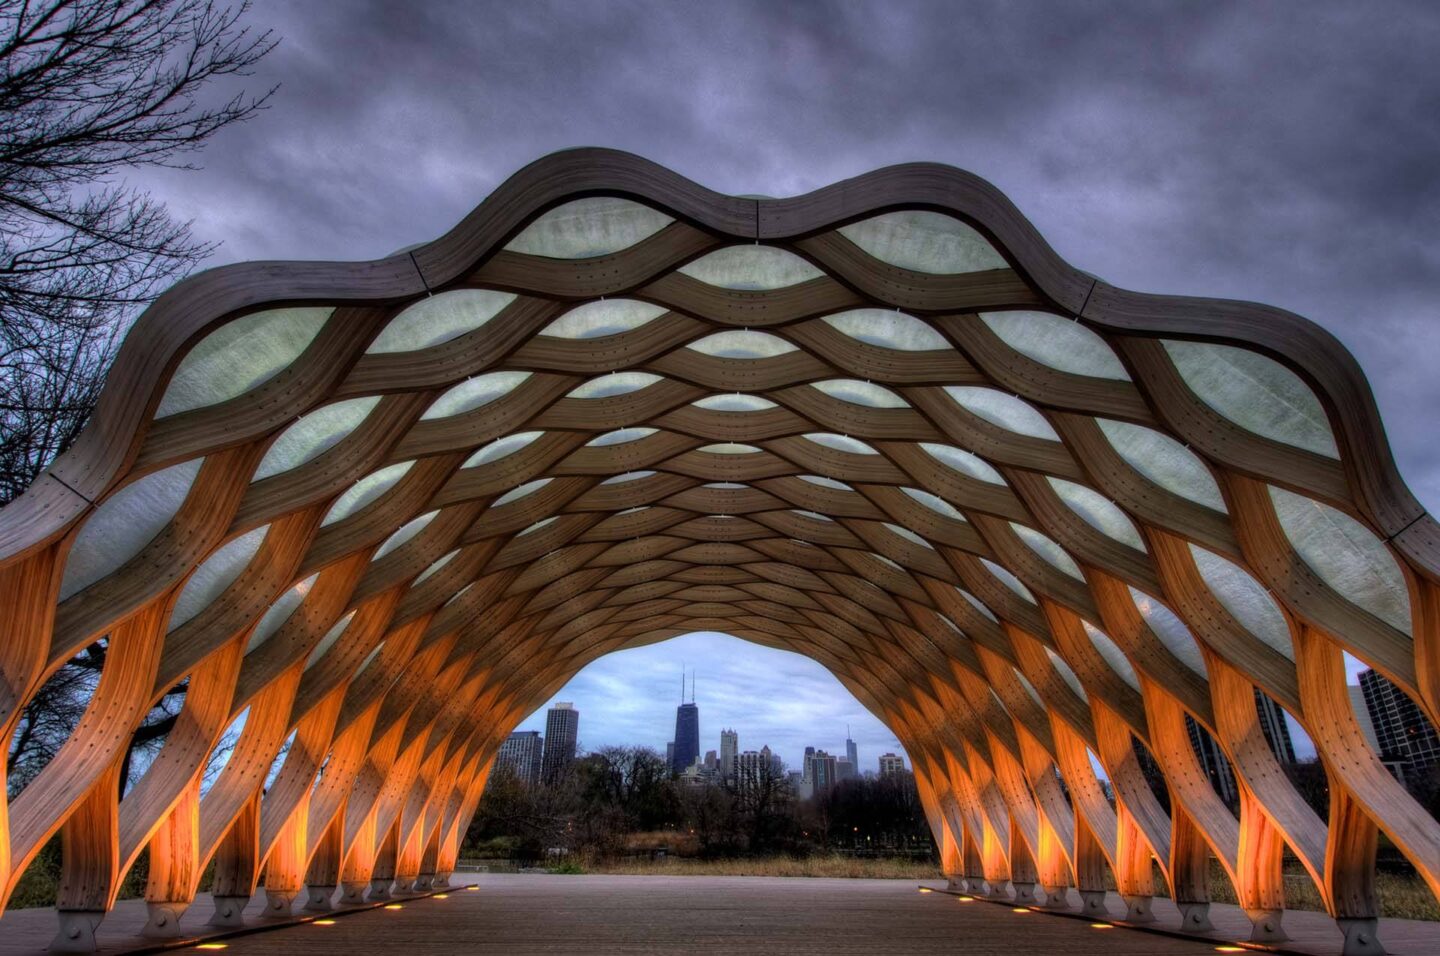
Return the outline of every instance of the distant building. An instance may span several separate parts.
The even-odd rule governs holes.
[[[890,778],[902,776],[906,771],[904,757],[887,752],[879,757],[879,774],[881,778]]]
[[[1380,742],[1366,702],[1363,688],[1357,685],[1349,685],[1347,689],[1349,693],[1352,709],[1364,737],[1378,755],[1381,749]]]
[[[737,787],[743,790],[758,787],[774,776],[777,764],[768,744],[759,751],[744,751],[736,756],[735,782]]]
[[[713,774],[719,769],[719,763],[716,750],[710,750],[705,753],[703,763],[704,767]]]
[[[1260,725],[1277,760],[1283,764],[1296,762],[1294,748],[1283,708],[1257,687],[1254,692]]]
[[[807,746],[804,751],[801,764],[802,768],[802,776],[805,781],[811,781],[810,770],[810,762],[816,751],[813,746]]]
[[[496,769],[503,768],[514,774],[516,778],[531,786],[539,782],[541,771],[543,739],[538,731],[513,732],[501,746],[496,758]]]
[[[666,766],[673,769],[674,763],[674,759],[675,745],[673,740],[666,743]]]
[[[809,781],[812,786],[814,795],[824,793],[833,788],[838,781],[838,771],[836,758],[822,750],[818,750],[806,757]]]
[[[1435,765],[1440,764],[1440,735],[1410,697],[1372,668],[1359,674],[1359,681],[1366,707],[1378,742],[1381,759],[1388,764],[1397,764],[1406,784],[1420,781]]]
[[[692,687],[692,701],[684,702],[684,678],[682,672],[682,701],[677,708],[674,738],[674,749],[669,763],[673,773],[681,774],[700,756],[698,707],[693,700],[693,683]]]
[[[557,702],[547,713],[541,776],[546,783],[552,783],[561,776],[575,758],[578,739],[579,713],[570,702]]]
[[[856,776],[856,768],[854,763],[849,760],[844,760],[836,762],[836,781],[849,779]]]
[[[1192,748],[1201,768],[1209,779],[1212,787],[1225,803],[1232,808],[1239,807],[1239,794],[1233,771],[1225,755],[1214,738],[1187,714],[1185,720]]]
[[[846,752],[845,761],[851,765],[852,773],[857,772],[859,765],[857,743],[850,737],[849,728],[847,725],[847,736],[845,742],[845,750]]]
[[[735,774],[735,760],[738,753],[738,733],[732,729],[726,729],[721,731],[719,756],[720,766],[720,772],[723,779],[732,779]]]

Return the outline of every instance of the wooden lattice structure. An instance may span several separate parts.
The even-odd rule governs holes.
[[[0,714],[8,737],[22,705],[65,660],[103,636],[108,658],[86,715],[54,761],[0,810],[0,868],[7,893],[48,838],[64,833],[60,945],[85,946],[131,864],[148,847],[151,933],[170,931],[212,860],[220,921],[263,882],[277,913],[308,885],[311,901],[445,880],[499,744],[517,722],[588,662],[615,650],[707,628],[814,657],[892,728],[908,750],[947,872],[975,892],[1076,886],[1093,905],[1112,874],[1134,917],[1144,918],[1159,869],[1192,926],[1205,922],[1208,858],[1217,858],[1264,939],[1279,935],[1285,848],[1301,860],[1357,952],[1374,951],[1374,858],[1379,830],[1440,890],[1440,828],[1390,775],[1362,736],[1346,690],[1345,652],[1375,668],[1440,718],[1440,532],[1397,474],[1369,388],[1353,358],[1321,328],[1275,307],[1124,292],[1066,265],[997,189],[952,167],[894,166],[790,200],[723,196],[625,153],[579,149],[546,157],[516,174],[444,238],[373,263],[241,263],[190,278],[156,300],[128,334],[93,420],[75,447],[0,516]],[[1254,687],[1284,707],[1314,740],[1330,784],[1329,819],[1310,810],[1277,764],[1257,721]],[[144,776],[119,799],[118,765],[132,729],[165,690],[189,678],[182,716]],[[1196,761],[1193,729],[1212,737],[1235,770],[1239,815],[1223,803]],[[245,716],[234,755],[202,797],[201,770],[223,732]],[[1140,740],[1166,777],[1169,814],[1145,779],[1133,741]],[[291,745],[268,791],[261,786],[285,741]],[[1114,784],[1108,800],[1091,760]]]

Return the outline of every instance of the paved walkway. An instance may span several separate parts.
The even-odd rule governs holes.
[[[304,923],[223,939],[227,954],[283,954],[287,956],[459,956],[463,954],[650,954],[696,952],[761,956],[821,952],[838,956],[884,954],[1117,956],[1214,953],[1218,945],[1248,936],[1248,923],[1236,908],[1215,904],[1211,918],[1223,932],[1211,941],[1192,941],[1121,927],[1095,929],[1088,920],[1029,912],[978,900],[963,902],[943,892],[923,893],[910,881],[733,877],[482,875],[456,874],[455,883],[477,883],[476,890],[454,889],[439,898],[398,898],[399,909],[370,909],[340,914],[322,924]],[[43,951],[55,932],[54,913],[46,909],[9,912],[0,924],[0,956],[30,956]],[[1432,956],[1440,951],[1440,924],[1386,920],[1380,936],[1396,956]],[[1339,951],[1340,936],[1327,916],[1288,912],[1284,923],[1295,938],[1287,950],[1331,955]],[[133,935],[145,921],[140,901],[123,901],[107,919],[99,934],[102,952],[120,953],[145,943]],[[212,905],[202,898],[181,923],[201,932]],[[1161,927],[1179,923],[1168,901],[1154,901]],[[247,923],[260,926],[261,893],[252,905]],[[1121,919],[1124,907],[1111,894],[1111,917]]]

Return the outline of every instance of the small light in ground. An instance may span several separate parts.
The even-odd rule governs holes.
[[[326,926],[335,925],[336,921],[333,919],[318,919],[313,921],[313,925]]]
[[[1114,928],[1113,924],[1105,923],[1092,923],[1090,928],[1106,930]]]
[[[932,891],[929,887],[920,887],[919,890],[920,893],[931,893]]]
[[[384,905],[384,909],[389,910],[399,910],[403,908],[402,904],[396,903]]]
[[[208,942],[206,943],[201,943],[195,946],[196,949],[207,950],[219,950],[228,948],[228,944],[220,942]]]
[[[447,899],[449,894],[443,893],[434,894],[432,898],[437,899]]]
[[[1245,947],[1234,945],[1223,945],[1215,947],[1217,952],[1236,953],[1247,951]]]
[[[1021,907],[1012,908],[1012,911],[1018,913],[1028,913],[1031,911],[1027,908]]]

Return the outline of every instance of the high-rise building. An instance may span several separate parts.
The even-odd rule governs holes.
[[[531,786],[538,783],[541,771],[543,738],[538,731],[513,732],[501,746],[496,758],[496,769],[503,768],[514,774],[518,779]]]
[[[674,741],[674,750],[670,763],[672,771],[677,774],[684,772],[700,755],[698,706],[692,701],[684,702],[684,681],[682,673],[682,701],[677,708]]]
[[[812,782],[810,762],[816,752],[816,748],[812,746],[807,746],[804,751],[801,764],[802,768],[802,778],[807,782]]]
[[[1257,687],[1254,692],[1258,716],[1262,730],[1277,760],[1283,764],[1295,762],[1295,753],[1283,708]]]
[[[1239,808],[1239,792],[1231,766],[1216,740],[1187,714],[1185,720],[1192,747],[1201,768],[1209,779],[1214,790],[1229,807]]]
[[[732,729],[724,729],[720,734],[719,768],[721,777],[725,779],[733,778],[735,774],[735,762],[738,751],[738,733]]]
[[[905,772],[905,765],[903,757],[892,753],[887,753],[879,756],[879,773],[882,778],[889,778],[902,776]]]
[[[1366,702],[1363,688],[1357,685],[1349,685],[1347,689],[1349,693],[1351,704],[1363,736],[1375,751],[1379,753],[1381,749],[1379,740]]]
[[[848,724],[847,726],[847,735],[845,743],[846,761],[851,765],[852,769],[859,767],[858,754],[858,749],[856,743],[850,736]]]
[[[850,760],[838,760],[836,764],[837,781],[849,779],[856,775],[856,767]]]
[[[1398,764],[1406,782],[1421,780],[1440,760],[1440,735],[1410,697],[1372,668],[1359,674],[1359,682],[1379,746],[1381,759],[1388,764]]]
[[[547,783],[553,783],[574,760],[578,738],[579,713],[570,702],[557,702],[547,713],[542,764],[542,779]]]
[[[740,790],[749,790],[760,786],[770,777],[773,766],[771,754],[767,745],[762,751],[745,751],[736,755],[735,764],[735,783]]]
[[[673,740],[666,743],[666,766],[672,768],[674,765],[674,761],[675,745]]]
[[[815,794],[820,794],[832,789],[838,780],[837,771],[837,759],[823,750],[819,750],[806,756],[807,775]]]

